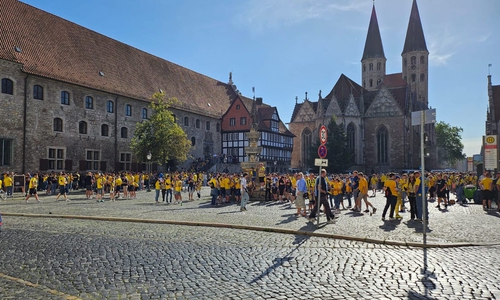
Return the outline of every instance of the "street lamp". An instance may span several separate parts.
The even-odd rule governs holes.
[[[151,192],[150,186],[151,174],[151,162],[152,155],[150,151],[149,150],[146,156],[148,161],[147,167],[148,166],[147,170],[148,174],[148,181],[147,192]]]

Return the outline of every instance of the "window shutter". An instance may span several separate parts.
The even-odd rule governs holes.
[[[65,171],[70,172],[72,171],[72,161],[71,159],[67,159],[66,161],[65,159]]]

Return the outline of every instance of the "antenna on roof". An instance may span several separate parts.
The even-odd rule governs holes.
[[[298,102],[298,96],[295,97],[296,103],[297,105]]]
[[[256,86],[252,87],[253,96],[253,100],[255,100],[255,87]]]
[[[492,66],[491,62],[489,65],[488,63],[488,75],[492,75],[490,73],[490,69]]]
[[[308,99],[307,95],[308,93],[309,92],[305,92],[305,98],[306,102]]]

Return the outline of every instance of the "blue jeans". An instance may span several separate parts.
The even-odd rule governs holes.
[[[334,199],[335,209],[339,209],[340,208],[340,204],[343,196],[342,194],[337,194],[339,195],[334,196]]]
[[[7,196],[12,196],[13,188],[14,187],[11,186],[7,187]]]
[[[166,202],[171,203],[172,201],[173,194],[172,193],[172,189],[167,189],[166,192]]]
[[[160,194],[160,190],[158,189],[156,189],[155,192],[155,202],[158,202]]]
[[[247,192],[245,192],[241,197],[241,208],[246,208],[246,205],[249,200],[249,196]]]

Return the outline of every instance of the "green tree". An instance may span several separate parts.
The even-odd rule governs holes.
[[[436,139],[436,144],[438,151],[438,157],[439,161],[447,162],[453,165],[457,160],[465,159],[466,157],[463,151],[464,146],[461,141],[461,134],[464,130],[460,127],[456,127],[442,121],[441,121],[435,125]]]
[[[151,152],[153,161],[162,164],[166,163],[170,160],[175,160],[180,163],[186,160],[188,153],[191,147],[191,143],[186,134],[179,125],[175,122],[175,118],[169,108],[178,101],[176,98],[166,98],[164,92],[158,93],[152,95],[152,101],[149,106],[153,112],[149,118],[137,124],[131,143],[131,148],[135,156],[144,161],[146,161],[147,152]]]
[[[344,128],[342,124],[338,125],[335,118],[333,116],[327,128],[327,136],[328,136],[326,145],[327,149],[327,154],[326,159],[328,159],[328,167],[325,169],[330,173],[342,173],[350,167],[353,160],[353,156],[354,154],[352,150],[347,147],[347,137]],[[308,163],[310,166],[314,166],[314,159],[318,157],[319,137],[315,144],[314,142],[309,152],[311,155],[309,158]]]

